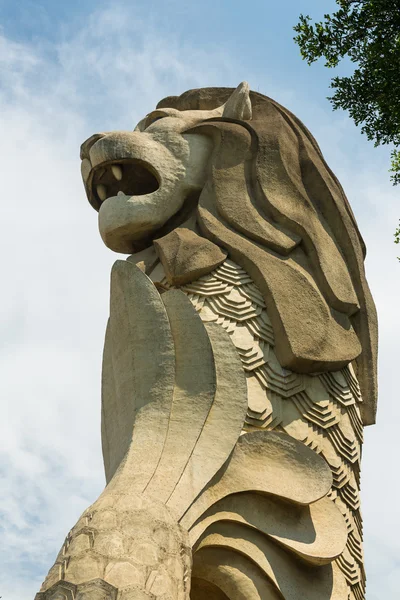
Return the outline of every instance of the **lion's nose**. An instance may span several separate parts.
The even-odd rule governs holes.
[[[106,133],[96,133],[91,136],[85,141],[82,144],[80,148],[80,156],[81,160],[85,159],[85,158],[89,159],[89,152],[91,147],[100,139],[104,137],[105,137]]]

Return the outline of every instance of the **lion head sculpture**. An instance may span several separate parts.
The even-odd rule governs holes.
[[[307,129],[293,114],[271,99],[250,90],[245,82],[235,90],[224,88],[203,88],[166,98],[140,122],[134,131],[95,134],[81,146],[82,173],[89,201],[99,213],[99,229],[105,244],[115,251],[130,254],[154,244],[171,284],[180,285],[209,272],[229,256],[246,270],[263,293],[275,333],[277,356],[284,367],[298,372],[313,373],[338,369],[355,360],[364,399],[363,416],[365,424],[374,423],[376,406],[376,360],[377,328],[375,308],[364,274],[365,248],[347,199],[338,181],[326,163],[315,140]]]

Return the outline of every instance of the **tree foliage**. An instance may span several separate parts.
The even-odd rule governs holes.
[[[360,125],[363,133],[377,145],[392,144],[394,147],[391,156],[391,179],[394,185],[400,184],[400,0],[335,0],[339,8],[333,15],[325,14],[323,21],[312,24],[310,16],[301,15],[298,23],[294,28],[297,34],[294,39],[299,46],[303,58],[310,64],[322,57],[326,59],[325,66],[330,68],[337,67],[341,59],[348,58],[356,65],[352,76],[333,77],[331,83],[334,93],[329,99],[334,109],[340,108],[348,110],[356,125]]]
[[[399,221],[399,225],[396,230],[394,234],[395,238],[395,243],[398,244],[400,243],[400,223]],[[399,259],[400,261],[400,257],[398,257]]]

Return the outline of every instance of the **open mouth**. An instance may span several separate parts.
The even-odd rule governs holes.
[[[109,163],[96,166],[92,175],[91,190],[94,198],[99,207],[107,198],[116,196],[120,193],[129,196],[138,196],[150,194],[159,189],[160,184],[154,169],[148,164],[142,161],[129,159],[126,162],[122,161],[113,163]]]

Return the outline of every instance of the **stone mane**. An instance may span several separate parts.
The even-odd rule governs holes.
[[[364,401],[362,410],[364,425],[375,423],[377,395],[377,321],[375,308],[365,276],[364,263],[365,247],[348,201],[337,179],[327,165],[317,143],[309,131],[294,115],[274,101],[258,93],[251,92],[252,119],[248,121],[216,118],[197,126],[193,131],[211,136],[214,146],[207,183],[201,193],[197,217],[201,234],[227,251],[229,255],[248,271],[264,294],[277,338],[277,352],[282,365],[297,372],[314,372],[334,370],[355,360]],[[186,92],[178,97],[169,97],[159,102],[157,109],[169,107],[182,111],[193,110],[212,110],[226,102],[233,90],[228,88],[205,88]],[[180,264],[188,264],[185,256],[179,259]]]

